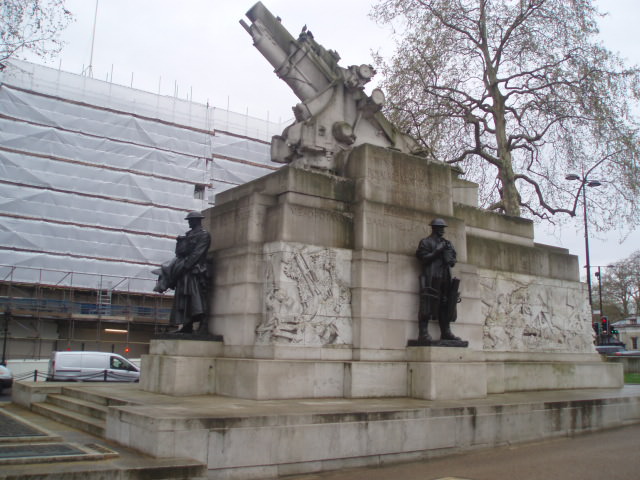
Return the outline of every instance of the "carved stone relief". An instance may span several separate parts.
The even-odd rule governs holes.
[[[265,308],[263,320],[256,330],[256,344],[293,344],[313,346],[344,344],[352,344],[351,307],[351,251],[342,249],[330,248],[294,243],[277,242],[264,245],[265,265]]]
[[[549,351],[558,352],[593,352],[593,334],[588,313],[588,307],[585,292],[580,284],[555,280],[542,283],[542,279],[519,275],[485,271],[480,274],[482,309],[484,319],[483,346],[485,350],[531,352]]]

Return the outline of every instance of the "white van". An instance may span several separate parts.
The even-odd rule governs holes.
[[[139,380],[140,372],[139,368],[120,355],[114,353],[81,351],[53,351],[51,355],[48,366],[48,380],[55,381],[99,381],[134,382]]]

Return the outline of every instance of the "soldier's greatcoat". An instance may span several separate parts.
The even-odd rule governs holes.
[[[176,289],[170,319],[170,325],[189,324],[195,321],[200,321],[202,316],[207,313],[207,299],[208,283],[207,254],[211,240],[208,232],[198,225],[184,235],[177,238],[175,253],[176,257],[169,263],[162,265],[157,290],[162,292],[168,288]]]
[[[420,322],[425,322],[431,319],[445,320],[449,290],[452,282],[451,268],[456,262],[456,252],[451,242],[434,233],[420,241],[416,254],[421,263],[420,292],[420,309],[419,316]],[[444,245],[444,250],[438,251],[438,247]]]

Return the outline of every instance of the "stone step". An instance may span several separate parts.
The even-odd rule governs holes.
[[[63,387],[61,393],[63,395],[99,405],[106,406],[120,406],[128,404],[124,401],[115,399],[99,394],[90,392],[80,387]]]
[[[69,409],[46,402],[32,403],[32,411],[46,417],[57,421],[64,424],[84,431],[100,437],[105,438],[106,422],[93,417],[69,410]]]
[[[70,411],[76,412],[103,421],[107,420],[106,419],[108,407],[100,404],[61,394],[48,394],[46,400],[46,402],[66,409]]]
[[[17,465],[3,465],[0,478],[10,478],[14,480],[40,480],[45,478],[49,480],[103,480],[108,479],[131,480],[206,480],[206,466],[198,462],[186,458],[156,459],[141,458],[137,461],[131,457],[124,461],[114,460],[75,462],[59,462],[55,465],[43,463],[25,463]]]

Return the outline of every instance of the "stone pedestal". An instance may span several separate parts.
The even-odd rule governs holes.
[[[487,367],[483,353],[462,348],[432,347],[408,347],[409,397],[433,400],[484,398],[487,394]]]
[[[186,340],[151,340],[150,355],[142,355],[140,384],[144,390],[178,396],[209,394],[215,394],[215,360],[222,352],[222,342]]]
[[[150,355],[143,356],[142,365],[141,385],[144,390],[178,396],[212,394],[254,400],[276,400],[310,398],[362,398],[407,397],[431,400],[454,400],[484,398],[489,394],[523,391],[592,388],[618,388],[622,386],[622,368],[619,364],[602,362],[597,354],[548,356],[544,359],[537,355],[499,357],[463,348],[431,347],[408,347],[404,361],[374,361],[327,359],[262,358],[241,358],[229,356],[235,349],[228,349],[220,342],[206,342],[187,340],[151,340]]]
[[[622,385],[621,369],[601,362],[594,348],[585,287],[579,281],[578,261],[564,249],[534,244],[532,221],[487,212],[476,207],[476,185],[460,179],[448,165],[365,144],[350,152],[340,176],[286,166],[276,172],[218,195],[215,206],[205,212],[204,226],[212,233],[211,255],[215,272],[209,330],[225,339],[208,347],[177,341],[175,347],[165,343],[152,344],[151,354],[143,360],[142,385],[146,390],[180,395],[209,393],[255,399],[410,396],[423,399],[458,399],[483,397],[490,393],[545,389],[614,387]],[[449,224],[445,236],[456,247],[458,260],[453,272],[461,281],[461,299],[453,332],[469,343],[468,348],[407,348],[407,340],[417,338],[419,264],[414,254],[420,240],[430,233],[429,222],[438,216]],[[440,338],[437,324],[428,326],[433,339]]]

